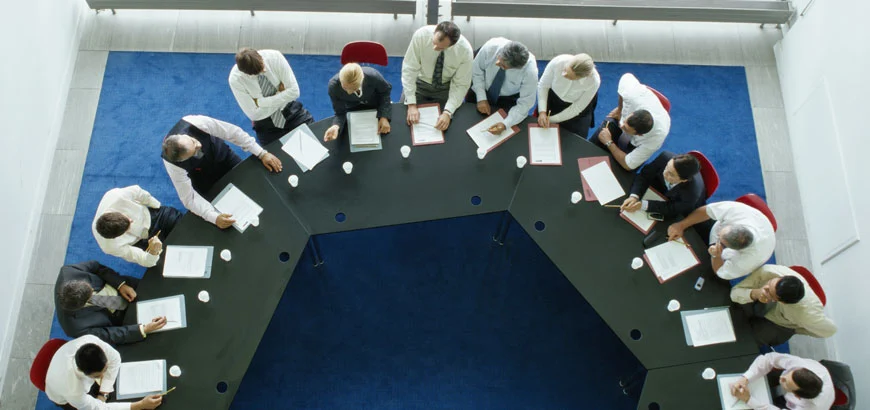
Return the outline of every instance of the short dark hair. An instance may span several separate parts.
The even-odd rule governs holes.
[[[674,157],[674,168],[681,179],[689,179],[695,176],[700,171],[700,163],[694,156],[687,154],[681,154]]]
[[[119,212],[107,212],[100,216],[97,221],[96,228],[97,232],[103,237],[107,239],[111,239],[116,238],[124,234],[129,228],[130,222],[126,216]]]
[[[823,387],[823,383],[820,377],[811,371],[805,368],[800,368],[793,371],[792,376],[794,382],[798,387],[798,389],[792,393],[804,399],[812,399],[817,397],[820,393]]]
[[[80,280],[75,280],[64,283],[58,295],[58,302],[61,308],[65,310],[72,311],[80,309],[85,306],[93,293],[93,290],[87,282]]]
[[[647,133],[652,130],[654,123],[652,115],[646,110],[636,110],[627,118],[626,123],[633,128],[638,135],[642,135]]]
[[[170,162],[178,162],[181,156],[186,153],[185,148],[181,145],[182,135],[178,134],[174,134],[165,138],[162,145],[162,154],[163,158]]]
[[[102,372],[105,368],[107,363],[107,357],[101,348],[97,345],[93,343],[89,343],[80,347],[75,354],[75,362],[78,369],[86,375]]]
[[[261,73],[265,66],[261,55],[256,50],[249,48],[243,48],[236,54],[235,59],[238,69],[242,72],[249,75],[256,75]]]
[[[451,21],[442,21],[437,25],[435,29],[435,33],[442,32],[445,36],[449,38],[451,46],[456,44],[459,40],[461,35],[461,31],[457,25]]]
[[[794,276],[784,276],[776,283],[775,292],[778,299],[782,302],[788,304],[793,304],[799,302],[805,295],[805,288],[802,281],[798,278]]]
[[[519,68],[524,67],[527,62],[528,62],[530,53],[525,45],[519,42],[514,41],[510,41],[501,48],[498,53],[498,57],[510,68]]]
[[[741,250],[746,248],[752,244],[754,239],[752,232],[746,227],[742,225],[731,224],[727,224],[719,230],[721,236],[720,239],[725,239],[729,248],[736,250]],[[721,235],[721,232],[727,230],[727,234]]]

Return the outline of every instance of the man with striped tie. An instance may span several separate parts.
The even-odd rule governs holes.
[[[314,119],[298,100],[300,92],[295,76],[287,60],[278,50],[256,50],[245,48],[236,54],[236,64],[232,69],[228,79],[231,90],[241,109],[252,121],[260,145],[265,145],[279,138],[300,125],[312,123]]]

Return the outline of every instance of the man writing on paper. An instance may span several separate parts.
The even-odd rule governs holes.
[[[236,65],[232,68],[228,79],[231,90],[241,109],[252,121],[257,138],[262,145],[268,144],[303,124],[309,124],[314,121],[311,115],[298,100],[300,92],[296,78],[287,60],[278,50],[256,50],[245,48],[236,54]]]
[[[239,163],[241,159],[224,141],[229,141],[260,159],[266,169],[272,172],[281,172],[282,165],[279,159],[262,148],[251,136],[235,125],[200,115],[187,115],[175,124],[163,141],[161,155],[166,169],[182,203],[192,212],[222,229],[230,227],[235,221],[230,214],[221,214],[210,204],[208,195],[214,184]]]
[[[685,216],[706,203],[706,189],[702,178],[699,173],[700,165],[696,158],[687,154],[677,155],[668,151],[664,151],[651,163],[643,167],[640,172],[635,178],[630,191],[630,195],[621,206],[621,210],[631,212],[641,210],[670,219]],[[666,201],[649,201],[641,199],[649,187],[665,195]]]
[[[377,109],[378,127],[378,134],[388,134],[391,129],[390,123],[391,119],[392,107],[390,95],[392,87],[377,70],[371,67],[363,67],[355,63],[348,63],[328,82],[328,92],[331,100],[335,115],[332,126],[327,129],[323,138],[325,142],[333,140],[344,130],[347,120],[347,112],[373,109]]]
[[[169,234],[182,215],[177,209],[164,206],[146,191],[137,185],[112,189],[105,194],[98,206],[92,226],[92,232],[100,248],[106,253],[145,267],[152,267],[156,264],[162,251],[162,242]]]
[[[108,343],[119,344],[133,343],[145,339],[148,334],[160,329],[166,324],[166,317],[157,317],[147,324],[122,325],[128,307],[137,297],[136,289],[140,279],[127,276],[122,276],[110,268],[92,260],[61,267],[55,287],[55,304],[59,323],[67,336],[76,337],[87,335],[93,335]]]
[[[524,120],[535,103],[537,87],[538,71],[535,58],[522,43],[499,37],[489,40],[481,47],[474,59],[472,71],[472,87],[466,98],[467,102],[476,103],[478,112],[487,116],[501,109],[508,111],[507,119],[490,127],[489,131],[494,134],[499,134],[507,128],[515,126]]]
[[[473,57],[473,50],[467,39],[461,35],[460,28],[450,21],[444,21],[435,26],[423,26],[414,33],[403,60],[402,71],[403,100],[407,108],[407,124],[411,125],[419,122],[420,115],[416,105],[436,102],[442,105],[443,110],[434,127],[441,131],[447,130],[453,115],[460,106],[463,98],[471,85],[471,68]]]
[[[739,380],[730,386],[732,395],[745,402],[753,409],[757,410],[790,409],[813,410],[829,410],[834,403],[835,395],[833,382],[827,369],[819,362],[787,354],[782,354],[773,352],[757,357],[750,367]],[[774,405],[768,405],[756,402],[749,389],[749,383],[755,379],[767,375],[771,385],[776,385],[776,378],[785,395],[780,396],[774,395]]]
[[[772,225],[765,215],[756,209],[742,203],[731,201],[724,201],[711,204],[698,208],[681,221],[671,224],[668,229],[668,236],[671,241],[681,238],[684,230],[690,226],[712,220],[716,221],[711,230],[709,236],[711,263],[713,269],[720,278],[728,280],[744,276],[761,266],[772,256],[776,242]]]
[[[669,132],[671,118],[656,95],[646,86],[640,83],[634,75],[627,73],[621,77],[618,87],[618,105],[607,117],[600,127],[590,135],[589,140],[608,151],[624,169],[631,171],[639,167],[651,157],[662,145]]]
[[[63,409],[80,410],[150,410],[159,407],[162,402],[162,396],[158,395],[147,396],[136,402],[121,402],[107,403],[108,397],[114,390],[114,386],[121,364],[120,354],[108,344],[94,336],[88,335],[69,341],[60,348],[52,358],[47,371],[45,392],[49,399]]]
[[[785,266],[773,265],[764,265],[754,271],[731,290],[731,301],[741,305],[749,318],[755,341],[761,345],[777,346],[786,342],[796,333],[821,338],[831,337],[837,330],[836,325],[824,315],[822,303],[800,274]]]
[[[545,128],[557,123],[561,129],[572,132],[585,139],[594,120],[594,111],[597,106],[598,91],[601,81],[592,59],[588,54],[583,53],[575,55],[560,55],[552,59],[547,65],[538,84],[538,125]]]

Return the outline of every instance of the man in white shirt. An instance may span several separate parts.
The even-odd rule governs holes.
[[[560,55],[552,59],[547,65],[538,84],[538,125],[545,128],[557,123],[560,129],[572,132],[585,139],[594,121],[594,111],[597,106],[597,96],[601,81],[592,59],[589,55],[583,53],[576,55]]]
[[[754,208],[739,202],[725,201],[706,205],[695,210],[684,219],[669,226],[668,233],[670,241],[682,237],[683,231],[690,226],[712,220],[716,221],[709,236],[711,263],[713,269],[720,278],[728,280],[744,276],[763,265],[773,254],[776,241],[772,225],[765,215]]]
[[[508,110],[506,118],[489,129],[492,134],[499,134],[507,128],[515,126],[528,117],[528,113],[535,103],[538,75],[537,65],[534,57],[523,44],[500,37],[489,40],[482,46],[475,57],[472,67],[472,88],[466,99],[469,102],[476,102],[478,112],[485,115],[490,115],[500,109]]]
[[[125,402],[107,403],[108,396],[114,391],[114,386],[121,364],[120,354],[108,344],[94,336],[87,335],[67,342],[55,354],[50,362],[46,376],[45,392],[50,400],[65,409],[82,410],[149,410],[157,408],[162,402],[162,396],[152,395],[133,403]]]
[[[467,39],[461,35],[460,29],[452,21],[444,21],[435,26],[423,26],[414,33],[403,60],[402,71],[403,100],[407,108],[407,121],[409,125],[419,122],[420,116],[416,105],[437,102],[443,107],[442,113],[434,125],[439,130],[447,130],[453,115],[460,106],[471,84],[471,68],[473,57],[473,50]]]
[[[257,138],[261,145],[266,145],[278,139],[290,131],[303,124],[308,124],[314,121],[311,115],[298,100],[300,92],[296,78],[287,60],[278,50],[256,50],[245,48],[236,54],[236,63],[233,67],[228,79],[231,90],[241,109],[252,121]]]
[[[224,141],[228,141],[239,146],[245,151],[259,158],[266,169],[272,172],[281,172],[282,165],[279,159],[262,148],[251,136],[235,125],[202,115],[189,115],[182,118],[169,132],[163,141],[161,154],[167,171],[184,206],[197,215],[223,229],[230,227],[235,221],[230,214],[221,214],[208,202],[213,198],[210,192],[214,184],[239,163],[241,159]]]
[[[753,410],[771,410],[783,408],[797,410],[829,410],[834,402],[835,396],[834,385],[828,370],[817,361],[802,358],[788,354],[768,353],[757,358],[739,380],[730,386],[732,396],[746,402]],[[749,383],[758,378],[767,375],[776,379],[779,372],[778,385],[783,391],[779,394],[774,393],[774,404],[763,404],[751,397]],[[776,385],[776,381],[770,381],[771,385]]]
[[[630,171],[638,168],[651,157],[662,145],[669,132],[671,118],[656,95],[646,86],[640,83],[634,75],[627,73],[621,77],[618,87],[619,104],[607,117],[600,127],[590,135],[589,140],[609,151],[614,158],[625,169]]]
[[[104,195],[98,206],[92,226],[92,232],[100,248],[106,253],[145,267],[152,267],[156,264],[162,251],[162,242],[169,234],[182,215],[177,209],[160,205],[159,201],[137,185],[112,189]]]

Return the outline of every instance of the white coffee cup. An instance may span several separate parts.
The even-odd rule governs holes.
[[[477,153],[478,158],[481,160],[486,156],[487,152],[486,150],[482,148],[478,148]]]
[[[175,377],[180,377],[182,373],[182,372],[179,366],[175,365],[174,365],[169,368],[169,372],[170,376]]]
[[[632,269],[636,270],[641,268],[644,264],[643,260],[639,257],[634,257],[631,263],[631,265]]]
[[[254,217],[250,222],[252,226],[257,227],[259,226],[260,221],[258,217]]]
[[[298,176],[294,174],[295,175],[290,175],[288,179],[289,184],[294,188],[298,186],[299,180]]]
[[[410,146],[404,145],[399,149],[403,158],[408,158],[410,154],[411,150]]]
[[[679,302],[675,299],[671,299],[673,300],[670,300],[667,306],[668,311],[673,312],[675,312],[679,310],[681,306]]]
[[[527,164],[527,160],[526,157],[522,156],[518,156],[516,160],[516,161],[517,168],[522,168]]]
[[[344,162],[342,166],[343,169],[346,174],[351,174],[351,173],[353,169],[353,164],[350,162]]]
[[[715,378],[716,377],[716,373],[714,369],[710,368],[706,368],[702,373],[702,378],[703,378],[707,380],[711,380]]]
[[[582,195],[580,192],[576,191],[573,191],[571,195],[571,202],[572,204],[576,204],[580,202],[582,199]]]
[[[209,291],[203,290],[198,293],[198,299],[202,302],[207,304],[210,300],[210,296],[208,292]]]
[[[232,259],[231,252],[231,251],[227,249],[223,249],[220,253],[220,258],[225,261],[228,262]]]

